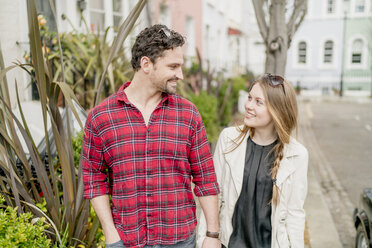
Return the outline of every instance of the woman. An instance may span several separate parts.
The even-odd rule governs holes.
[[[219,198],[220,237],[223,246],[231,248],[303,247],[304,247],[304,234],[305,214],[303,206],[307,191],[307,177],[308,155],[307,150],[291,136],[293,130],[297,128],[297,106],[296,97],[293,87],[281,77],[276,75],[267,74],[254,81],[250,89],[248,99],[245,105],[245,111],[244,125],[238,128],[232,127],[224,129],[220,135],[214,155],[215,168],[221,191]],[[203,239],[207,231],[203,214],[201,214],[198,232],[199,236],[198,241]],[[201,242],[197,245],[201,247]]]

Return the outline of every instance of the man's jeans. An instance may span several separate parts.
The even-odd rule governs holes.
[[[173,245],[163,245],[145,246],[142,248],[195,248],[196,242],[196,235],[195,233],[185,240]],[[112,244],[106,244],[106,248],[126,248],[121,240],[117,242]]]

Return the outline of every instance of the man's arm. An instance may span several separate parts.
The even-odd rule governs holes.
[[[116,229],[113,221],[112,212],[110,207],[109,196],[107,195],[102,195],[91,199],[91,203],[101,223],[102,227],[105,237],[105,243],[108,244],[114,243],[120,240],[120,237]]]
[[[220,230],[219,224],[218,205],[218,196],[216,195],[212,195],[208,196],[202,196],[198,197],[201,206],[206,220],[207,227],[207,231],[212,232],[219,232]],[[215,238],[206,237],[203,242],[202,248],[207,248],[211,247],[215,248],[220,248],[221,247],[221,243],[219,239]]]

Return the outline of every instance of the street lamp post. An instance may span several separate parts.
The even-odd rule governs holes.
[[[345,33],[346,27],[347,13],[348,12],[344,11],[343,24],[342,42],[343,45],[342,50],[342,56],[341,67],[340,84],[339,96],[342,97],[343,95],[343,83],[344,71],[344,67],[345,45]]]

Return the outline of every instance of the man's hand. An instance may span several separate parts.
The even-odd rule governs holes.
[[[105,239],[105,243],[108,244],[112,244],[119,241],[120,239],[120,237],[116,229],[115,228],[111,228],[111,230],[106,230],[104,231]]]
[[[220,240],[215,238],[205,237],[204,242],[203,240],[202,248],[221,248],[221,242]]]
[[[120,237],[116,229],[114,224],[108,195],[102,195],[91,199],[91,203],[101,223],[102,228],[105,236],[105,240],[106,244],[111,244],[116,242],[120,240]]]

